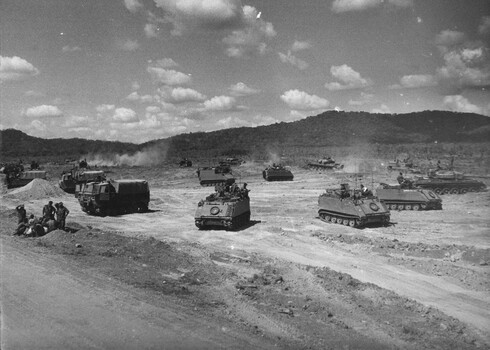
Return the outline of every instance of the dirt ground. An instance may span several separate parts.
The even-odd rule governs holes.
[[[95,218],[83,212],[73,195],[58,192],[55,187],[61,168],[49,168],[51,187],[4,193],[0,202],[1,230],[1,349],[161,348],[176,349],[272,349],[473,349],[490,347],[490,266],[490,193],[483,192],[443,196],[443,211],[391,212],[391,226],[358,229],[322,222],[317,217],[317,198],[325,188],[338,186],[339,182],[362,183],[374,189],[379,182],[395,183],[396,174],[383,171],[361,179],[345,172],[321,172],[293,167],[294,182],[265,182],[260,174],[265,164],[249,163],[234,168],[240,184],[246,181],[250,190],[252,223],[239,231],[199,230],[194,226],[194,214],[198,201],[210,193],[212,188],[200,186],[194,168],[162,167],[107,168],[108,177],[148,179],[151,189],[150,213]],[[54,231],[41,238],[13,237],[16,204],[25,203],[28,213],[41,214],[42,206],[49,200],[64,202],[71,212],[66,223],[72,232]]]

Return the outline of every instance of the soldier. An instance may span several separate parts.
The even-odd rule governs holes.
[[[57,227],[63,230],[65,230],[66,218],[68,215],[70,211],[64,206],[63,202],[61,202],[57,204],[56,217],[56,221]]]
[[[362,184],[361,185],[361,193],[362,197],[371,197],[373,195],[371,190],[370,190]]]
[[[26,211],[23,204],[16,206],[16,210],[18,219],[17,225],[18,224],[17,228],[13,235],[21,235],[25,232],[28,227],[27,221]]]
[[[348,184],[341,184],[340,195],[341,199],[347,198],[350,197],[349,188],[348,189]]]
[[[46,223],[50,220],[54,220],[55,216],[56,210],[53,206],[53,202],[51,201],[49,201],[43,208],[42,215],[42,219],[41,223]]]
[[[243,197],[245,198],[249,198],[248,192],[251,190],[247,189],[247,185],[249,184],[245,183],[244,182],[243,187],[241,191]]]
[[[400,185],[404,182],[404,178],[402,172],[400,172],[398,178],[397,176],[397,181]]]

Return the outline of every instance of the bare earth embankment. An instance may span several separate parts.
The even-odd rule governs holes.
[[[317,197],[327,187],[336,186],[342,181],[356,181],[347,173],[324,173],[294,168],[295,181],[266,183],[261,176],[262,164],[247,163],[235,169],[251,190],[252,224],[238,231],[208,230],[200,231],[195,227],[193,217],[197,202],[212,190],[199,186],[194,168],[112,168],[111,177],[146,178],[151,182],[151,212],[113,217],[93,217],[83,213],[74,197],[56,192],[51,186],[6,193],[1,199],[0,216],[3,224],[1,229],[2,327],[2,349],[159,348],[204,349],[228,348],[335,349],[423,349],[472,349],[489,347],[490,297],[490,231],[490,194],[485,192],[443,196],[443,211],[392,212],[390,227],[356,229],[322,222],[317,217]],[[25,203],[28,213],[39,214],[48,199],[64,202],[71,212],[67,224],[73,232],[54,231],[41,238],[10,237],[15,225],[15,205]],[[395,182],[393,173],[374,174],[374,182]],[[372,188],[372,177],[361,180]]]

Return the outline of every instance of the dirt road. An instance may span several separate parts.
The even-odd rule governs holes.
[[[322,173],[294,168],[295,180],[291,182],[265,182],[260,175],[260,165],[249,164],[238,168],[242,182],[247,182],[251,191],[252,225],[239,231],[208,230],[200,231],[195,227],[193,217],[197,202],[211,192],[210,188],[200,187],[192,169],[167,169],[158,177],[151,178],[151,212],[104,218],[88,216],[81,211],[75,199],[68,194],[60,197],[70,210],[69,221],[130,237],[149,238],[176,243],[197,244],[208,252],[216,251],[229,256],[262,256],[278,268],[290,266],[307,266],[317,269],[327,268],[351,276],[363,283],[380,287],[408,300],[414,300],[430,310],[437,310],[462,322],[482,340],[470,342],[469,348],[490,345],[488,326],[490,319],[490,280],[489,276],[490,250],[490,198],[488,192],[443,196],[443,211],[391,212],[392,226],[360,229],[325,223],[316,218],[318,195],[327,187],[337,186],[340,181],[355,181],[348,173]],[[60,270],[55,273],[42,267],[36,257],[4,242],[2,254],[3,277],[2,310],[4,334],[8,335],[4,344],[14,343],[23,331],[15,331],[32,321],[21,316],[25,312],[33,317],[32,322],[38,323],[55,296],[60,294],[74,296],[64,300],[58,314],[49,311],[51,321],[56,327],[32,333],[32,345],[38,339],[61,341],[69,348],[106,348],[109,343],[128,348],[142,340],[148,349],[165,341],[171,346],[177,344],[183,348],[224,347],[241,339],[244,349],[258,339],[235,334],[227,338],[220,329],[206,327],[205,321],[187,314],[187,310],[174,309],[168,305],[161,309],[148,308],[147,315],[141,301],[132,293],[125,294],[118,289],[116,303],[111,289],[115,282],[85,275],[74,280],[71,275],[79,276],[80,272]],[[389,347],[411,348],[406,339],[388,340],[386,331],[378,324],[380,335],[371,328],[360,332],[366,336],[374,337]],[[375,187],[378,182],[394,182],[389,173],[377,174],[376,183],[362,179],[370,187]],[[33,199],[25,203],[28,211],[39,211],[46,199]],[[146,178],[145,168],[125,169],[127,177]],[[14,208],[17,201],[13,198],[4,198],[4,208]],[[259,344],[266,348],[275,344],[266,336]],[[359,317],[350,316],[353,323],[361,322]],[[184,336],[180,333],[182,329],[193,330]],[[45,262],[50,268],[56,265],[56,261]],[[23,295],[18,296],[18,289],[27,290]],[[118,329],[133,330],[122,334]],[[234,310],[244,317],[244,310]],[[254,273],[242,266],[248,274]],[[300,292],[308,293],[305,286]],[[115,328],[115,320],[121,324]]]

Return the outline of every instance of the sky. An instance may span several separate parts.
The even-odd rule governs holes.
[[[490,2],[486,0],[231,0],[1,0],[0,5],[0,129],[14,128],[41,138],[80,138],[140,143],[179,134],[245,126],[250,127],[298,120],[330,110],[363,111],[374,113],[407,113],[426,110],[443,110],[475,113],[490,116]]]

